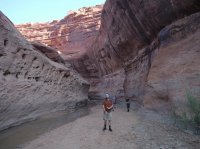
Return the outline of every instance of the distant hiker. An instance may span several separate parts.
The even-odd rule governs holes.
[[[130,106],[130,99],[128,98],[126,98],[126,100],[127,112],[129,112]]]
[[[116,106],[117,102],[116,103],[117,99],[116,101],[116,96],[112,96],[114,97],[111,99],[113,103],[113,112],[115,108],[116,110]]]
[[[113,96],[113,100],[112,98],[113,104],[117,104],[117,101],[116,96]]]
[[[112,131],[111,126],[111,120],[112,114],[113,104],[112,100],[109,99],[109,95],[107,94],[106,93],[106,97],[103,102],[103,114],[104,126],[103,131],[107,130],[106,129],[107,122],[109,126],[109,131]]]

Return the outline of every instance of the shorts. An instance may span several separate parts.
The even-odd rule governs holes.
[[[103,114],[103,120],[106,120],[111,121],[112,116],[112,112],[106,112],[106,110]]]

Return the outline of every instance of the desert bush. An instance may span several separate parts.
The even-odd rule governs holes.
[[[194,123],[196,127],[200,127],[200,100],[199,100],[191,94],[192,93],[187,92],[187,99],[188,105],[192,112],[192,117],[191,119],[193,123]]]
[[[178,106],[173,106],[172,109],[172,114],[174,118],[174,124],[179,127],[183,129],[190,129],[194,130],[196,134],[200,134],[200,100],[191,93],[192,92],[187,91],[186,94],[187,99],[187,103],[186,105],[190,111],[184,112],[183,111],[181,115],[177,115],[176,112],[176,110]]]

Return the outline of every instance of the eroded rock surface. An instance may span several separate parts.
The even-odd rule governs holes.
[[[60,110],[67,110],[71,111],[85,103],[88,97],[87,93],[89,88],[89,84],[75,72],[69,68],[62,64],[57,63],[51,60],[42,54],[40,48],[44,48],[44,46],[37,47],[38,45],[33,47],[15,28],[13,24],[0,12],[0,130],[13,126],[37,117],[38,116],[43,114]],[[59,58],[54,57],[57,61],[59,62]]]
[[[102,13],[102,25],[100,29],[100,33],[98,37],[94,46],[95,51],[95,55],[100,65],[102,75],[110,74],[120,67],[127,61],[135,58],[138,54],[139,50],[151,44],[151,43],[157,36],[161,29],[178,19],[182,18],[195,12],[199,11],[200,7],[197,0],[188,1],[174,0],[150,0],[144,1],[130,0],[132,1],[124,0],[108,0],[105,4]]]
[[[191,15],[200,11],[200,2],[197,0],[148,0],[144,1],[130,0],[107,0],[102,11],[101,26],[100,28],[96,38],[87,52],[79,57],[75,57],[71,61],[75,67],[85,78],[89,78],[91,84],[90,93],[90,98],[101,98],[107,92],[118,97],[125,96],[143,102],[147,107],[147,103],[154,103],[146,97],[160,99],[160,97],[156,93],[159,87],[164,93],[166,89],[161,82],[172,79],[177,75],[180,80],[183,67],[178,61],[184,61],[187,54],[190,59],[195,59],[193,73],[187,74],[188,78],[194,78],[198,82],[200,81],[194,76],[195,72],[199,73],[197,65],[199,62],[196,58],[199,54],[193,54],[195,50],[190,53],[177,55],[172,52],[172,56],[166,54],[165,64],[161,63],[162,59],[158,60],[160,55],[162,56],[163,51],[170,51],[174,48],[173,45],[178,44],[174,50],[178,53],[183,49],[182,45],[188,45],[184,47],[186,51],[193,47],[198,47],[198,43],[192,42],[193,38],[198,41],[198,33],[193,35],[194,32],[199,30],[198,14],[196,15]],[[176,95],[163,93],[161,98],[166,98],[168,101],[173,100],[179,96]],[[176,70],[178,72],[172,71],[176,68],[169,68],[170,62],[166,62],[172,59],[173,56],[175,65],[180,68]],[[177,93],[180,92],[184,91],[179,87],[175,89]],[[169,75],[169,78],[162,77],[165,73]],[[182,18],[182,23],[174,23]],[[188,69],[190,65],[185,65],[183,69]],[[163,64],[161,69],[161,66],[156,67],[159,63]],[[183,77],[183,82],[189,79]],[[156,87],[155,82],[161,85]],[[179,98],[183,98],[183,93],[182,93]],[[149,89],[149,86],[153,86],[153,89]],[[172,84],[171,87],[166,87],[173,89]],[[69,14],[69,18],[73,16]],[[156,54],[160,52],[162,54]]]
[[[200,47],[200,13],[197,13],[173,23],[162,30],[159,35],[160,43],[160,48],[156,49],[151,55],[154,56],[149,73],[147,79],[147,83],[145,88],[144,105],[151,108],[154,107],[160,108],[166,107],[166,103],[170,103],[173,104],[173,108],[181,115],[182,112],[188,110],[187,107],[186,93],[189,92],[193,94],[198,97],[200,97],[199,89],[200,87]]]
[[[36,23],[32,24],[30,23],[18,25],[16,25],[17,28],[28,40],[33,41],[39,41],[50,46],[56,47],[58,49],[62,52],[65,59],[69,59],[73,54],[73,58],[78,57],[83,54],[87,50],[91,43],[91,42],[95,36],[96,37],[98,29],[99,29],[100,25],[100,19],[102,7],[102,5],[96,5],[98,6],[90,7],[85,7],[81,8],[77,11],[71,11],[64,19],[60,20],[55,20],[51,22],[43,23]]]
[[[200,3],[196,0],[188,1],[172,0],[154,0],[142,1],[130,0],[132,1],[124,0],[108,0],[105,4],[102,13],[102,24],[100,29],[100,33],[95,42],[93,46],[94,53],[98,63],[99,72],[103,76],[110,74],[116,71],[121,68],[125,68],[125,78],[120,79],[125,79],[124,88],[124,92],[125,96],[132,97],[139,97],[144,94],[144,89],[146,81],[151,64],[151,59],[150,55],[151,51],[159,47],[159,41],[157,36],[161,29],[173,22],[188,15],[192,14],[200,10]]]
[[[58,51],[57,51],[54,49],[50,47],[44,45],[38,42],[31,42],[31,43],[35,49],[35,50],[39,51],[49,58],[50,59],[58,63],[66,64],[65,63],[65,62],[63,58],[59,55]]]
[[[93,7],[85,7],[81,8],[77,11],[71,11],[66,17],[61,20],[55,20],[51,22],[43,23],[36,23],[32,24],[28,23],[26,24],[16,25],[17,29],[30,41],[38,41],[49,46],[54,47],[61,52],[62,52],[61,56],[62,56],[64,60],[69,61],[73,64],[74,68],[85,77],[90,77],[97,76],[98,74],[91,64],[93,60],[88,60],[88,54],[91,48],[90,47],[97,35],[100,27],[100,21],[101,17],[102,5],[98,5]]]

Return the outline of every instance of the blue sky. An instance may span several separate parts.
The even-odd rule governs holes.
[[[56,19],[60,19],[64,18],[69,10],[77,10],[82,7],[93,6],[105,3],[105,0],[0,0],[0,10],[15,24],[17,24],[29,22],[44,22],[51,21]]]

